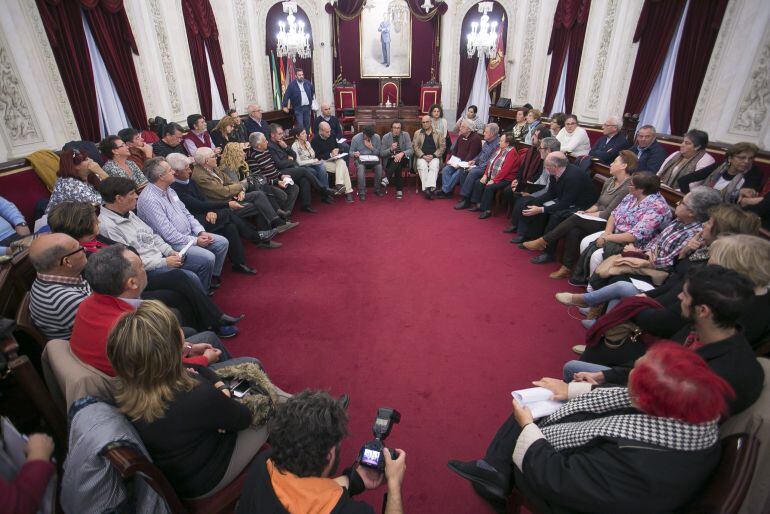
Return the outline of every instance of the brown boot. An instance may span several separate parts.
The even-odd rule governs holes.
[[[524,248],[528,250],[537,251],[544,251],[547,247],[547,241],[541,237],[537,239],[523,243]]]
[[[548,278],[555,279],[568,279],[571,274],[571,270],[565,266],[562,265],[558,270],[550,274]]]
[[[586,316],[586,319],[597,319],[602,316],[606,304],[601,304],[596,306],[592,306],[589,310]]]

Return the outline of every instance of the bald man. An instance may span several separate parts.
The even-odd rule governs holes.
[[[328,160],[342,153],[339,143],[333,137],[330,125],[327,122],[323,121],[318,124],[318,132],[311,142],[311,146],[317,158],[323,161],[326,172],[335,174],[335,191],[338,193],[345,193],[347,203],[353,203],[352,188],[349,171],[347,165],[347,159],[341,158],[333,160]]]
[[[337,141],[341,153],[348,153],[350,147],[348,142],[339,142],[339,140],[344,138],[344,132],[341,124],[337,117],[333,115],[333,111],[331,106],[327,101],[321,104],[320,114],[315,117],[313,124],[313,134],[319,134],[319,126],[321,122],[326,122],[330,127],[332,137]]]
[[[85,251],[78,241],[68,235],[60,233],[41,235],[31,245],[29,251],[30,260],[37,272],[37,276],[31,287],[30,312],[34,324],[47,339],[69,339],[77,309],[81,302],[91,294],[91,288],[81,275],[87,261]]]
[[[260,106],[256,104],[251,104],[247,106],[247,112],[248,116],[243,124],[248,138],[248,136],[255,132],[261,132],[268,138],[270,133],[269,127],[269,123],[262,119],[262,110]]]
[[[423,116],[421,120],[421,128],[416,131],[413,140],[413,150],[417,171],[420,177],[423,193],[426,199],[434,200],[435,188],[442,156],[445,151],[445,138],[440,134],[433,130],[431,120],[429,116]]]

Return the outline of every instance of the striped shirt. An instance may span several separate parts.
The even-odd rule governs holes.
[[[679,219],[675,219],[644,247],[644,250],[652,253],[654,266],[658,269],[667,269],[674,265],[680,251],[694,235],[702,230],[702,224],[696,221],[685,225]]]
[[[249,173],[256,173],[262,176],[271,183],[280,179],[281,173],[272,157],[268,151],[260,151],[250,147],[247,151],[245,157],[246,162],[249,168]]]
[[[154,184],[149,184],[139,197],[137,204],[137,213],[139,217],[169,244],[174,247],[183,246],[191,242],[195,244],[198,234],[204,231],[203,227],[187,209],[174,190],[170,188],[163,190]]]
[[[88,283],[82,279],[73,282],[72,277],[61,277],[39,274],[31,286],[30,307],[30,314],[35,325],[48,340],[55,339],[69,339],[71,334],[77,310],[81,302],[91,294],[91,289]]]

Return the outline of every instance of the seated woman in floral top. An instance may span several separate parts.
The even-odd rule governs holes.
[[[57,173],[58,177],[53,189],[49,202],[46,209],[46,214],[56,205],[64,201],[83,202],[98,205],[102,203],[102,197],[95,188],[102,178],[107,178],[106,173],[87,155],[76,150],[64,150],[60,156],[60,166]]]
[[[107,160],[103,167],[104,171],[110,176],[122,177],[132,179],[136,184],[139,191],[147,185],[147,179],[135,162],[129,159],[131,155],[130,150],[119,136],[109,135],[99,143],[99,150]]]
[[[628,187],[629,192],[611,214],[603,232],[590,235],[583,239],[580,246],[581,254],[593,240],[598,250],[591,255],[590,268],[590,275],[603,259],[607,243],[613,243],[614,250],[620,250],[627,244],[631,243],[637,246],[645,246],[661,228],[668,224],[672,217],[672,212],[665,199],[659,192],[660,180],[653,172],[638,172],[633,175]]]

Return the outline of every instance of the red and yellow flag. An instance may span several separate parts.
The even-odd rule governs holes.
[[[505,65],[505,51],[503,47],[503,37],[505,18],[503,17],[497,40],[497,52],[495,56],[488,61],[486,72],[487,73],[488,87],[489,92],[504,80],[506,76]]]

